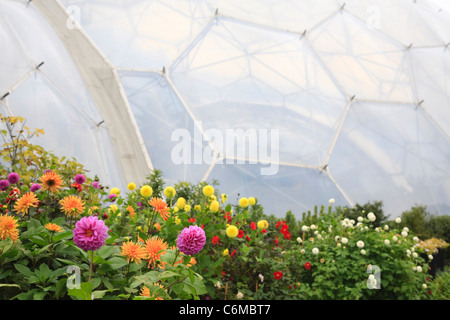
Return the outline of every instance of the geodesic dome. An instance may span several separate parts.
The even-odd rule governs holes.
[[[269,214],[282,215],[288,210],[298,214],[334,198],[338,206],[382,200],[386,213],[394,217],[416,204],[427,205],[432,213],[449,214],[450,203],[450,6],[445,0],[284,0],[122,0],[36,0],[32,1],[2,0],[0,4],[0,67],[1,112],[24,116],[32,126],[43,128],[47,133],[36,142],[59,154],[74,156],[105,183],[124,188],[128,182],[141,183],[153,168],[161,169],[168,183],[218,179],[219,189],[228,194],[231,202],[239,196],[256,196]]]

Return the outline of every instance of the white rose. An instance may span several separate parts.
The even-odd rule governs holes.
[[[387,239],[383,241],[385,242],[384,243],[387,245],[391,244],[389,243],[391,242]]]
[[[363,222],[363,217],[360,216],[357,218],[358,222]]]
[[[343,244],[347,244],[348,243],[348,239],[344,237],[343,237],[341,241]]]
[[[238,291],[237,295],[236,293],[236,298],[238,299],[242,299],[244,295],[243,294],[242,292]]]
[[[373,222],[376,220],[376,217],[374,213],[372,212],[370,212],[367,216],[368,219]]]
[[[358,240],[357,245],[359,248],[364,248],[364,244],[365,245],[363,241],[359,241]]]
[[[302,243],[302,238],[301,237],[297,237],[297,241],[298,243]]]
[[[403,231],[408,232],[409,232],[409,228],[405,227],[404,226]]]
[[[431,255],[428,255],[429,260],[433,260],[434,256],[433,258],[433,255],[429,254]]]
[[[392,240],[395,242],[399,239],[395,236],[393,236]]]
[[[419,255],[415,252],[412,254],[414,258],[417,258],[418,256]]]
[[[313,248],[312,251],[313,254],[317,255],[319,253],[319,249],[317,248]]]
[[[387,225],[385,225],[384,228],[385,230],[389,230],[389,226]]]
[[[303,232],[307,232],[308,231],[308,227],[304,225],[303,227],[302,225],[302,230]]]
[[[399,224],[401,223],[401,218],[396,218],[395,221],[398,225]]]
[[[413,236],[413,241],[418,242],[419,242],[419,239],[416,235],[414,238]]]
[[[335,236],[335,241],[339,241],[340,240],[340,236]]]
[[[408,236],[408,232],[404,231],[402,231],[401,234],[403,237],[407,237]]]
[[[417,270],[416,268],[417,272],[422,272],[422,267],[421,266],[417,266]]]
[[[334,204],[335,203],[335,199],[334,198],[330,198],[332,199],[329,199],[329,204]]]
[[[362,248],[361,253],[362,255],[366,255],[366,251],[363,249]]]
[[[305,252],[305,250],[303,249],[301,249],[301,253],[304,254]]]
[[[422,285],[424,289],[427,289],[427,284],[424,284]]]

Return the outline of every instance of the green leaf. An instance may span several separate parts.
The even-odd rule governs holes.
[[[68,292],[69,295],[78,299],[79,300],[92,300],[92,283],[88,282],[85,282],[80,284],[80,288],[78,289],[69,289]]]
[[[115,270],[119,269],[129,264],[128,263],[123,257],[114,257],[108,260],[108,263],[109,261],[111,267]]]
[[[3,287],[16,287],[20,289],[20,286],[16,284],[0,284],[0,288]]]
[[[14,264],[14,267],[22,274],[28,277],[36,276],[35,275],[35,273],[33,272],[27,267],[21,264]]]
[[[180,274],[170,271],[165,271],[161,273],[160,273],[158,277],[158,280],[160,280],[172,277],[178,277],[179,275]]]

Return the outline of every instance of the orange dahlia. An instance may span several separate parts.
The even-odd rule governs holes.
[[[14,241],[18,240],[19,236],[18,225],[17,221],[14,217],[6,215],[0,215],[0,240],[5,240],[9,237],[10,238]]]
[[[130,206],[127,206],[126,210],[130,215],[131,218],[133,218],[135,214],[135,211],[133,207],[129,205]]]
[[[155,212],[158,212],[163,219],[163,220],[167,220],[167,219],[170,215],[169,209],[167,206],[167,205],[162,199],[158,198],[153,198],[148,202],[150,205],[150,206],[154,207]]]
[[[127,262],[133,261],[137,264],[138,264],[142,261],[141,260],[146,258],[147,256],[146,250],[142,245],[134,243],[135,242],[129,241],[125,243],[124,243],[121,248],[121,255],[126,257]]]
[[[69,195],[60,200],[60,205],[62,206],[62,210],[67,216],[72,217],[70,216],[76,217],[84,211],[84,204],[85,204],[78,196],[70,195]]]
[[[152,265],[156,263],[156,261],[160,259],[161,255],[165,254],[168,247],[167,243],[162,239],[156,236],[146,240],[145,245],[145,250],[149,264],[150,265]]]
[[[154,295],[152,295],[151,296],[150,289],[145,286],[141,289],[140,297],[141,296],[146,297],[150,297],[154,298]],[[154,283],[152,287],[159,287],[156,290],[165,288],[163,286],[157,283]],[[164,299],[158,296],[154,299],[157,300],[162,300]],[[154,291],[153,289],[152,291]]]
[[[39,201],[33,192],[29,192],[25,194],[22,197],[17,200],[14,207],[14,211],[19,212],[17,213],[22,213],[22,216],[28,214],[30,208],[33,207],[37,207],[39,203]]]
[[[45,228],[50,231],[53,232],[62,232],[64,231],[63,228],[56,224],[53,223],[49,223],[45,225]]]
[[[43,190],[48,190],[52,193],[53,193],[59,189],[60,189],[63,183],[62,179],[60,175],[54,172],[50,171],[48,171],[42,176],[41,176],[39,180],[41,181]]]

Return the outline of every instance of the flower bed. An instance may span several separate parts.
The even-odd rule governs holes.
[[[296,221],[293,216],[287,214],[285,220],[266,215],[257,199],[249,195],[232,202],[211,183],[165,185],[160,172],[155,170],[140,187],[131,181],[126,190],[102,185],[101,180],[88,178],[81,165],[43,153],[39,159],[31,157],[38,148],[25,144],[21,154],[29,161],[21,166],[13,164],[14,172],[5,172],[0,182],[0,299],[47,300],[94,299],[149,300],[192,299],[249,299],[253,300],[310,299],[433,299],[433,281],[427,273],[430,256],[420,257],[425,251],[419,239],[405,227],[381,225],[375,214],[362,212],[355,220],[344,217],[345,208],[334,206],[333,201],[322,207],[313,220]],[[37,164],[30,170],[30,164]]]

